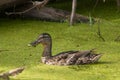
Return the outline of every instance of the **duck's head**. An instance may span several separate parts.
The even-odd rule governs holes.
[[[38,39],[34,41],[27,45],[30,46],[36,47],[36,45],[40,44],[40,43],[44,45],[47,45],[51,43],[51,38],[50,34],[46,33],[43,33],[39,35]]]

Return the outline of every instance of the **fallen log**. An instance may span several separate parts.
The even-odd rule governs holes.
[[[34,5],[30,4],[28,5],[27,5],[20,7],[16,9],[16,12],[6,12],[6,15],[10,17],[11,15],[12,17],[15,16],[13,17],[17,16],[18,17],[19,16],[21,18],[26,18],[37,19],[45,21],[61,22],[65,22],[67,19],[69,21],[71,13],[68,11],[63,10],[59,9],[57,9],[50,7],[43,7],[39,8]],[[89,23],[89,18],[85,16],[83,16],[79,14],[75,14],[75,19],[74,17],[75,22],[84,23]]]
[[[71,12],[65,11],[66,10],[57,9],[49,7],[44,7],[48,2],[50,0],[37,1],[33,1],[35,2],[28,0],[29,1],[19,6],[17,6],[13,9],[9,9],[9,8],[4,11],[4,13],[6,16],[13,17],[17,17],[17,18],[19,17],[24,19],[28,18],[33,19],[37,19],[47,21],[61,22],[70,21],[70,18]],[[83,16],[79,14],[75,14],[74,21],[76,22],[85,23],[89,23],[89,18],[85,16]]]

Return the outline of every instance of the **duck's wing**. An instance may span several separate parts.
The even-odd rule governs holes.
[[[66,59],[73,54],[79,51],[64,51],[66,52],[62,52],[49,58],[47,61],[48,64],[57,65],[66,65]]]
[[[71,65],[78,64],[76,65],[80,64],[84,64],[97,62],[100,58],[102,56],[99,54],[95,54],[93,50],[85,50],[87,51],[82,51],[76,52],[76,53],[69,56],[66,60],[66,64],[69,65]]]
[[[85,50],[87,51],[79,51],[76,55],[76,56],[81,57],[85,57],[90,55],[91,53],[91,51],[89,50]]]
[[[92,50],[86,50],[80,51],[76,53],[76,56],[81,57],[86,57],[91,55],[92,54],[96,54],[96,53],[95,49],[90,49]]]
[[[58,54],[53,56],[54,57],[66,58],[68,56],[75,53],[80,52],[78,51],[64,51],[66,52],[62,52]]]
[[[64,56],[73,54],[77,54],[79,56],[83,56],[83,57],[88,55],[92,53],[93,53],[94,49],[90,50],[80,51],[75,51],[73,50],[69,51],[65,51],[57,54],[52,57],[55,57],[60,56]]]
[[[85,57],[90,55],[91,54],[91,50],[86,50],[88,51],[68,51],[62,52],[56,55],[52,56],[52,59],[56,59],[58,61],[62,59],[69,59],[70,61],[74,59],[75,60],[79,58],[80,57]]]
[[[70,54],[66,60],[66,64],[69,65],[74,65],[79,58],[84,58],[90,55],[91,53],[91,51],[89,50],[85,51],[79,51],[71,55]]]
[[[51,59],[56,61],[65,60],[66,59],[71,55],[80,51],[64,51],[66,52],[62,52],[56,55],[52,56],[52,58]]]
[[[51,60],[52,60],[57,63],[61,65],[73,65],[78,64],[76,65],[82,64],[93,63],[98,61],[101,56],[99,54],[95,54],[93,50],[87,50],[85,51],[70,51],[62,52],[54,56],[52,56]]]

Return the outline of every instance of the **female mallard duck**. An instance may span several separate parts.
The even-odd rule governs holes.
[[[42,52],[42,57],[41,59],[42,63],[52,65],[74,65],[85,64],[94,63],[98,61],[100,59],[101,55],[99,54],[95,54],[94,55],[93,50],[83,51],[70,51],[62,52],[54,56],[52,56],[51,51],[52,45],[52,41],[51,37],[48,33],[44,33],[40,35],[37,40],[31,43],[30,44],[30,45],[35,47],[37,45],[40,43],[43,45],[44,49],[43,54]]]

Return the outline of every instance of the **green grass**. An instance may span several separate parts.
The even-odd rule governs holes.
[[[92,26],[88,24],[77,24],[73,27],[69,27],[68,23],[64,23],[44,22],[35,20],[31,20],[11,19],[0,19],[0,50],[8,50],[6,51],[0,52],[0,73],[17,67],[24,66],[26,67],[25,71],[21,74],[15,77],[15,78],[11,77],[11,80],[119,80],[120,78],[120,68],[119,70],[120,62],[120,41],[115,42],[116,37],[120,35],[120,23],[119,14],[117,15],[113,14],[116,12],[115,10],[111,11],[110,9],[115,7],[114,5],[109,7],[106,6],[105,12],[98,6],[95,12],[94,11],[94,16],[98,18],[102,18],[100,23],[99,25],[101,29],[102,36],[104,37],[106,41],[104,42],[98,37],[97,33],[97,29],[98,25],[97,23]],[[103,55],[99,62],[95,64],[84,65],[76,66],[53,66],[42,64],[40,61],[41,54],[43,49],[41,45],[37,46],[36,48],[28,47],[27,44],[36,39],[39,34],[45,32],[50,33],[53,39],[53,47],[52,49],[53,55],[63,51],[74,50],[89,50],[95,48],[97,48],[97,52],[103,54]],[[87,11],[84,10],[86,9],[81,9],[82,14],[87,15]],[[109,13],[111,13],[107,16],[104,16],[108,14]],[[105,4],[104,7],[105,9]],[[95,14],[98,13],[100,14]]]

